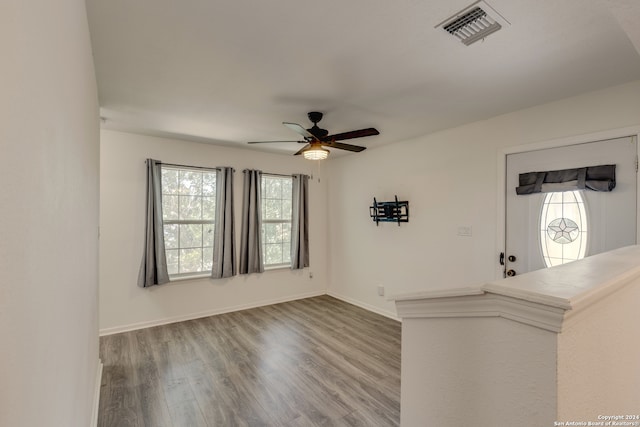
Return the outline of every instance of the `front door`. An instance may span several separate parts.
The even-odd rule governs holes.
[[[636,243],[636,201],[637,145],[633,137],[621,138],[507,155],[506,186],[505,274],[510,276],[568,262],[572,260]],[[616,164],[616,187],[610,192],[599,192],[588,190],[516,195],[520,173],[548,171],[603,165]]]

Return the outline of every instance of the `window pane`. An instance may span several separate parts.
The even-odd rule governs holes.
[[[272,178],[266,177],[266,192],[262,195],[267,198],[271,198],[280,199],[282,196],[282,187],[281,180],[276,178]]]
[[[202,197],[202,218],[206,220],[215,220],[215,197]]]
[[[291,249],[290,242],[286,242],[288,243],[282,245],[282,262],[288,264],[292,263],[291,262]]]
[[[178,170],[173,169],[161,168],[161,174],[162,178],[161,182],[163,194],[178,194],[178,187],[179,189],[178,181],[178,177],[179,173]]]
[[[203,270],[205,271],[209,271],[212,269],[213,257],[213,248],[209,247],[210,248],[203,248]]]
[[[290,199],[283,199],[282,204],[282,219],[285,219],[290,220],[292,216],[292,200]]]
[[[191,248],[202,247],[202,224],[180,224],[180,248]]]
[[[180,194],[185,195],[202,195],[202,172],[194,171],[181,170],[179,177],[179,190]]]
[[[292,179],[290,178],[286,178],[288,179],[283,180],[282,187],[282,198],[291,200],[292,198]]]
[[[289,223],[283,223],[282,226],[282,241],[285,242],[290,243],[291,241],[291,224]]]
[[[177,224],[168,224],[164,226],[164,231],[165,249],[175,249],[179,248],[179,229]]]
[[[216,174],[213,172],[204,172],[203,175],[202,194],[205,196],[215,196],[216,192]]]
[[[202,248],[194,248],[192,249],[180,249],[180,264],[179,273],[193,273],[203,271],[202,260]]]
[[[213,247],[214,229],[214,224],[203,224],[203,247]]]
[[[265,254],[266,264],[278,264],[282,263],[282,244],[267,244]]]
[[[164,195],[163,193],[162,200],[162,211],[164,220],[177,220],[179,217],[179,196],[175,195]]]
[[[264,232],[264,243],[276,243],[280,242],[281,234],[278,229],[279,224],[267,223],[263,224]]]
[[[179,249],[173,249],[171,250],[166,250],[166,254],[168,273],[170,275],[174,274],[178,274],[179,270]]]
[[[270,220],[271,219],[282,219],[282,204],[281,200],[277,199],[268,199],[263,202],[265,205],[265,211],[262,219]]]
[[[202,218],[202,198],[197,196],[180,196],[180,220],[198,220]]]

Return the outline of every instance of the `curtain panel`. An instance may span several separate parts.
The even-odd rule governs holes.
[[[148,287],[169,282],[169,278],[165,252],[162,210],[161,171],[161,164],[159,160],[147,159],[146,211],[145,230],[145,234],[143,256],[138,278],[138,286],[143,287]]]
[[[524,173],[519,175],[519,185],[516,189],[516,194],[521,195],[562,191],[567,191],[584,189],[602,192],[610,192],[616,187],[615,173],[616,165],[600,165],[596,166],[552,171],[540,172],[532,172]]]
[[[309,266],[308,208],[308,175],[294,174],[292,184],[292,211],[291,252],[291,269],[302,269]]]
[[[262,197],[261,190],[262,172],[258,170],[243,170],[243,198],[240,251],[239,270],[239,274],[259,273],[264,272],[261,235],[262,209]]]
[[[211,278],[215,279],[231,277],[236,275],[235,243],[234,207],[233,194],[234,190],[233,183],[233,179],[234,169],[229,167],[222,167],[217,170],[216,177],[216,209],[213,248],[213,260]]]

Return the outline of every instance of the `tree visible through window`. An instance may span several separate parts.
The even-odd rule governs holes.
[[[265,267],[287,266],[291,265],[291,230],[292,208],[292,178],[262,174],[262,233],[263,263]]]
[[[216,186],[216,170],[210,170],[181,168],[162,165],[162,211],[164,226],[165,249],[167,261],[168,273],[172,278],[210,272],[212,267],[213,249],[213,239],[215,220]]]

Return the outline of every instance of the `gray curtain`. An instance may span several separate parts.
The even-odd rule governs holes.
[[[161,174],[161,162],[151,159],[147,159],[147,178],[146,201],[146,217],[144,251],[137,284],[141,287],[148,287],[169,282],[164,242],[162,211]]]
[[[216,210],[213,249],[213,261],[211,277],[215,279],[230,277],[236,275],[235,247],[235,238],[233,188],[233,176],[234,172],[233,168],[225,167],[217,169],[216,180]]]
[[[532,172],[519,174],[519,185],[516,189],[516,194],[521,195],[585,189],[594,191],[605,192],[610,192],[616,187],[615,173],[616,165],[600,165],[580,168],[540,172]]]
[[[291,269],[301,269],[309,266],[309,249],[308,226],[308,175],[297,174],[293,175],[292,196],[292,211],[291,252]]]
[[[258,170],[243,170],[243,199],[240,252],[239,269],[239,274],[247,274],[255,272],[263,272],[264,268],[262,260],[261,223],[261,205],[262,201],[261,188],[261,184],[262,172]]]

